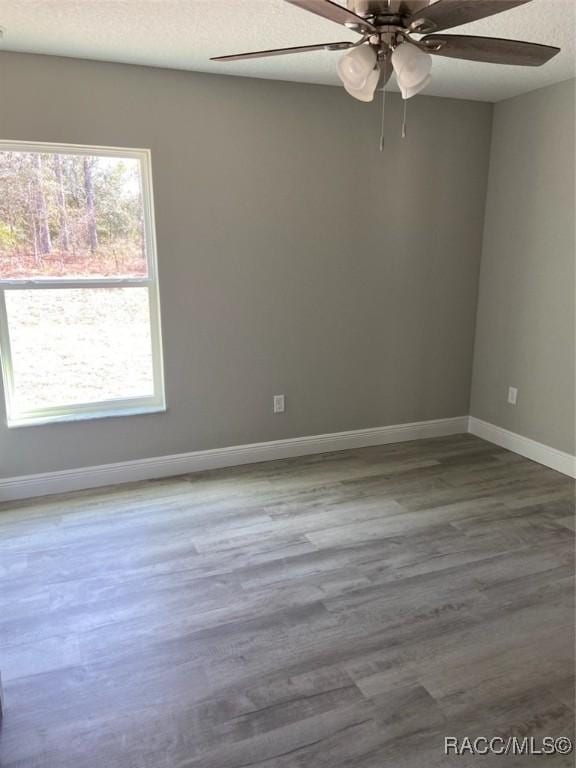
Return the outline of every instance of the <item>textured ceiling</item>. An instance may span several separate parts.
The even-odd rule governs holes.
[[[0,49],[87,58],[215,73],[338,85],[335,68],[338,53],[320,52],[226,64],[208,61],[210,56],[270,48],[340,40],[355,39],[355,35],[344,28],[287,4],[281,0],[0,0],[0,26],[6,30]],[[496,101],[573,77],[575,72],[576,4],[574,0],[534,0],[527,4],[488,19],[449,31],[459,33],[523,39],[561,47],[563,52],[541,68],[501,66],[435,58],[432,83],[425,92],[431,95]]]

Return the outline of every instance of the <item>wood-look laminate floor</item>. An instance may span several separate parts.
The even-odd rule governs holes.
[[[468,435],[436,439],[302,458],[9,505],[0,510],[0,666],[4,679],[6,710],[0,737],[0,765],[7,768],[430,768],[437,766],[488,766],[573,765],[574,757],[445,757],[444,736],[574,736],[574,484],[567,477]]]

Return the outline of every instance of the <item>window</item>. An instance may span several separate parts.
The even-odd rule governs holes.
[[[0,349],[8,424],[12,426],[165,410],[150,162],[149,151],[5,142],[0,140]]]

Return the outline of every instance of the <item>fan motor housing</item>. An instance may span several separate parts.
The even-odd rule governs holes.
[[[371,15],[382,15],[390,13],[390,7],[387,0],[347,0],[347,3],[349,10],[363,17]]]
[[[362,17],[369,17],[374,19],[375,23],[385,23],[392,17],[410,16],[416,11],[429,5],[431,0],[347,0],[347,6],[349,10]]]

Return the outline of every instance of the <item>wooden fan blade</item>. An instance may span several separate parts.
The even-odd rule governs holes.
[[[527,66],[540,66],[548,61],[559,52],[560,48],[520,41],[483,37],[452,35],[440,35],[427,35],[419,41],[425,44],[431,54],[436,55],[474,61],[508,65]]]
[[[440,0],[427,7],[418,11],[410,18],[409,23],[411,29],[423,33],[446,29],[476,21],[502,12],[531,1],[532,0]]]
[[[367,20],[342,6],[330,0],[286,0],[286,2],[340,24],[354,29],[358,28],[362,31],[376,32],[376,28]]]
[[[355,45],[350,42],[336,42],[334,43],[327,43],[305,46],[277,49],[265,50],[225,56],[213,57],[209,60],[216,61],[232,61],[285,55],[288,54],[294,54],[322,50],[345,50]]]

